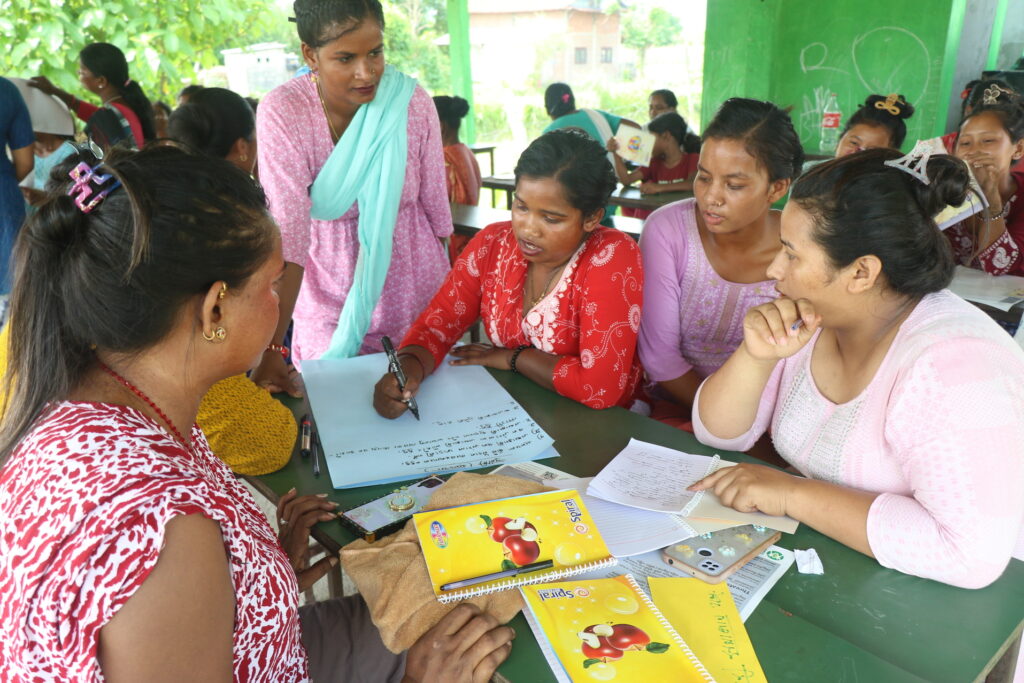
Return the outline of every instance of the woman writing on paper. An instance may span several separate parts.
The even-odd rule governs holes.
[[[101,162],[86,153],[74,155],[55,171],[52,194],[23,229],[16,251],[6,411],[0,432],[0,666],[6,680],[286,682],[290,681],[486,681],[509,651],[512,632],[470,606],[459,606],[404,654],[387,651],[360,596],[297,607],[298,594],[337,562],[336,556],[306,567],[309,526],[334,518],[332,504],[314,496],[285,495],[277,514],[285,532],[279,540],[252,496],[213,454],[195,420],[203,394],[213,383],[252,368],[274,332],[278,313],[277,290],[284,270],[279,235],[253,179],[227,162],[162,145],[139,152],[117,152]]]
[[[600,226],[604,206],[616,182],[602,146],[578,130],[558,130],[540,136],[524,151],[515,168],[516,184],[511,222],[493,224],[474,236],[430,304],[423,310],[401,344],[399,358],[408,381],[403,395],[392,374],[385,374],[375,388],[374,405],[379,414],[393,419],[407,410],[403,400],[411,397],[450,351],[456,358],[452,365],[481,365],[522,374],[540,385],[593,408],[631,405],[641,375],[636,347],[641,311],[643,277],[638,246],[621,231]],[[454,344],[479,317],[492,344],[473,344],[452,349]]]
[[[380,337],[400,338],[443,280],[450,266],[441,241],[452,232],[438,117],[432,99],[410,78],[385,64],[383,48],[384,13],[378,0],[296,0],[294,9],[304,57],[312,72],[279,86],[262,101],[257,113],[260,179],[266,190],[271,212],[280,226],[287,269],[281,292],[281,318],[274,342],[282,345],[291,317],[295,322],[292,350],[296,362],[321,356],[344,357],[381,350]],[[268,351],[253,378],[259,385],[296,392],[282,355]]]
[[[769,270],[782,296],[747,312],[742,343],[729,360],[700,386],[694,409],[694,431],[703,444],[742,452],[770,427],[776,450],[807,478],[763,466],[743,464],[716,472],[692,488],[713,490],[724,503],[738,510],[790,516],[894,569],[958,586],[980,588],[997,579],[1012,556],[1024,556],[1024,353],[988,316],[945,289],[953,276],[953,258],[932,217],[946,206],[962,204],[970,185],[966,166],[950,156],[902,157],[893,149],[875,149],[829,161],[800,178],[782,215],[781,248]]]

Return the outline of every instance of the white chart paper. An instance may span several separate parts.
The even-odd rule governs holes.
[[[334,488],[342,488],[410,479],[435,473],[445,473],[558,456],[552,447],[553,441],[482,366],[442,366],[422,384],[417,397],[421,421],[408,412],[393,421],[379,416],[372,406],[374,385],[389,368],[384,353],[344,359],[303,361],[303,378]]]

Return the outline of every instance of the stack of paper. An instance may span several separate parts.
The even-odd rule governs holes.
[[[692,492],[687,488],[722,467],[732,466],[737,463],[723,461],[716,455],[711,457],[691,454],[632,439],[629,443],[593,480],[586,491],[588,495],[623,505],[648,510],[682,515],[689,526],[699,533],[746,524],[758,525],[788,533],[794,533],[799,523],[789,517],[779,517],[758,513],[743,513],[723,505],[712,491]]]
[[[630,512],[644,515],[651,514],[678,520],[702,533],[738,525],[730,523],[717,523],[691,519],[683,520],[678,516],[661,513],[650,513],[601,500],[584,494],[583,498],[610,551],[620,560],[617,564],[584,574],[581,578],[608,578],[628,573],[632,574],[644,590],[650,593],[647,583],[648,577],[688,577],[682,570],[665,563],[659,548],[682,539],[671,540],[659,545],[653,545],[666,538],[674,538],[674,533],[682,533],[663,521],[648,528],[631,524]],[[771,546],[727,578],[725,582],[744,622],[794,562],[794,552],[778,546]],[[590,479],[580,479],[549,466],[534,462],[502,465],[491,473],[519,478],[559,488],[574,488],[589,483]],[[659,549],[637,553],[631,552],[649,544]],[[703,583],[696,578],[691,581]]]

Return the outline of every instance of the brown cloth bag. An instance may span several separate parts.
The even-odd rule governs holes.
[[[355,584],[365,600],[385,646],[395,654],[406,650],[460,602],[441,604],[434,594],[412,520],[403,529],[372,544],[360,539],[345,546],[341,552],[342,565]],[[504,476],[457,473],[446,483],[437,489],[424,509],[429,510],[541,492],[552,489],[535,483]],[[467,600],[492,615],[504,624],[517,614],[524,605],[518,590],[507,590],[496,593],[477,596]]]

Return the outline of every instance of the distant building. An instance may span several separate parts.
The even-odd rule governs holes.
[[[468,0],[473,69],[476,79],[486,73],[487,79],[512,84],[519,84],[532,77],[538,81],[537,85],[560,81],[567,82],[574,86],[605,81],[619,77],[624,63],[620,37],[620,17],[616,14],[606,14],[601,11],[601,0],[519,0],[513,3],[506,0]],[[534,63],[524,63],[509,56],[518,55],[534,55]]]
[[[228,82],[228,88],[244,96],[262,96],[291,77],[297,66],[295,57],[286,52],[286,45],[279,43],[261,43],[245,47],[222,50]]]

